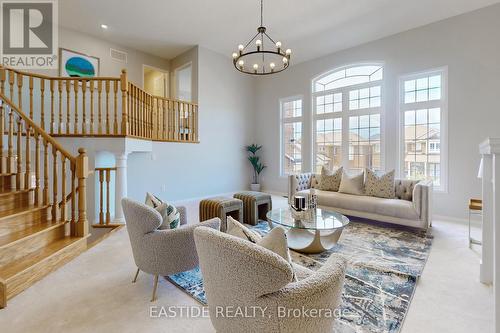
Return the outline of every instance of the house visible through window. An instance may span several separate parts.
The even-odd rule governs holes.
[[[438,189],[444,189],[442,163],[444,162],[442,128],[446,113],[445,92],[445,71],[439,70],[401,78],[401,106],[404,147],[402,166],[402,171],[407,179],[430,179],[434,181],[434,186]]]
[[[313,81],[314,141],[314,171],[319,172],[323,165],[329,169],[340,166],[353,170],[359,170],[366,168],[377,170],[381,169],[381,139],[382,89],[383,69],[382,65],[352,65],[326,73]]]
[[[300,98],[289,98],[281,101],[281,174],[286,175],[298,173],[302,172],[302,142],[303,128],[302,99]]]

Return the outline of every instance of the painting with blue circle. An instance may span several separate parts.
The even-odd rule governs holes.
[[[98,76],[99,72],[99,58],[86,55],[81,53],[64,49],[61,49],[60,56],[60,75],[64,77],[78,77],[87,78],[94,77]]]

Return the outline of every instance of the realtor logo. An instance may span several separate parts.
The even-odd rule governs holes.
[[[1,1],[1,26],[1,60],[2,65],[21,69],[57,69],[58,18],[57,5],[57,0],[29,1],[14,1]]]

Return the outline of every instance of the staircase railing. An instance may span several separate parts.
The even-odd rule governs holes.
[[[86,212],[86,180],[88,173],[88,160],[85,149],[79,148],[79,156],[73,156],[68,152],[51,136],[28,116],[4,94],[4,86],[0,85],[0,143],[0,173],[9,174],[15,178],[15,190],[33,192],[29,200],[30,205],[50,207],[50,216],[53,221],[70,221],[70,231],[72,236],[82,237],[88,235],[88,224]],[[5,135],[7,139],[7,151],[4,150],[4,139]]]
[[[109,225],[111,221],[111,214],[110,195],[111,191],[110,187],[111,181],[111,177],[112,173],[116,173],[116,167],[107,167],[105,168],[95,168],[95,170],[99,184],[99,198],[98,202],[99,206],[99,221],[98,219],[99,226]]]
[[[0,66],[0,87],[7,97],[21,110],[29,110],[29,117],[45,131],[54,136],[109,137],[132,137],[157,141],[164,141],[198,143],[198,104],[185,102],[151,95],[128,81],[127,74],[124,69],[119,77],[70,78],[50,76],[20,71]]]

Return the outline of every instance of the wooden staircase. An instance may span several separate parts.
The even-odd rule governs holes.
[[[67,152],[49,135],[26,115],[3,94],[4,87],[0,85],[0,247],[0,308],[5,307],[8,300],[21,292],[48,274],[77,256],[87,249],[88,223],[86,219],[85,182],[87,175],[87,159],[84,148],[79,150],[79,155],[75,157]]]

